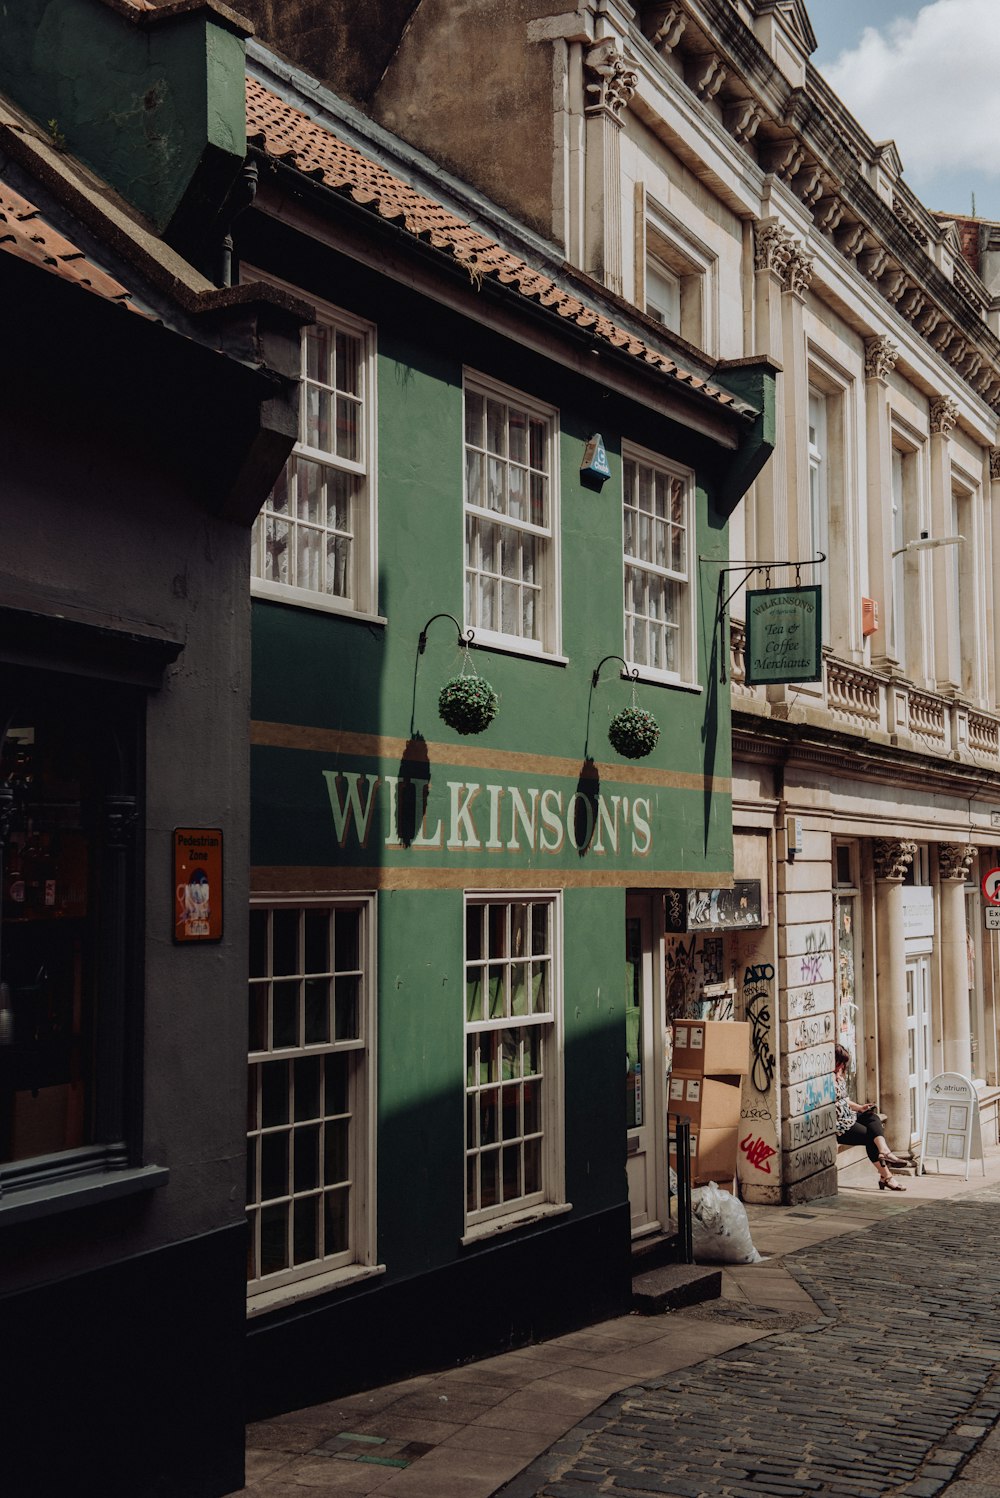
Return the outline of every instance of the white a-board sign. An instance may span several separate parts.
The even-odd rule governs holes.
[[[924,1167],[928,1160],[964,1163],[966,1181],[969,1177],[970,1158],[979,1158],[985,1176],[985,1166],[977,1090],[970,1080],[958,1073],[946,1072],[936,1076],[928,1083],[925,1101],[921,1154]]]

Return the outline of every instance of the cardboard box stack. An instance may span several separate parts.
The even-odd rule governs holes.
[[[692,1185],[702,1185],[711,1180],[732,1191],[736,1173],[742,1082],[749,1069],[750,1026],[748,1022],[684,1020],[673,1025],[673,1060],[669,1088],[668,1113],[691,1119]],[[670,1151],[670,1164],[676,1165],[674,1149]]]

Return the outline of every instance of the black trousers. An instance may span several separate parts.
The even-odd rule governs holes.
[[[838,1143],[845,1145],[864,1144],[870,1161],[877,1163],[881,1155],[874,1140],[883,1133],[883,1124],[877,1113],[873,1111],[857,1115],[856,1120],[849,1130],[837,1135]]]

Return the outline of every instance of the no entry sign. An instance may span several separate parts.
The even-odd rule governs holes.
[[[984,898],[990,905],[1000,905],[1000,868],[993,868],[985,873],[981,881],[981,887]]]

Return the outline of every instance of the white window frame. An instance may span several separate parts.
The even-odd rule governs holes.
[[[829,401],[840,397],[811,384],[808,389],[807,442],[809,476],[806,544],[798,549],[803,559],[810,558],[822,551],[827,560],[825,568],[820,571],[821,581],[826,584],[822,589],[822,645],[832,646],[830,583],[832,578],[830,538],[830,490]]]
[[[655,255],[647,253],[645,264],[645,313],[680,335],[682,310],[682,277]]]
[[[719,336],[717,308],[717,257],[709,247],[694,237],[684,224],[648,194],[643,183],[637,183],[635,211],[636,255],[636,303],[650,316],[661,322],[689,343],[714,356],[718,350]],[[652,281],[659,273],[677,282],[677,312],[675,320],[664,317]]]
[[[264,1063],[340,1054],[354,1058],[350,1064],[348,1107],[352,1130],[348,1151],[350,1207],[347,1247],[342,1251],[248,1279],[248,1307],[251,1313],[267,1310],[272,1304],[319,1292],[344,1281],[383,1272],[376,1262],[376,1118],[377,1048],[376,896],[370,893],[311,896],[259,895],[251,900],[251,912],[327,912],[332,918],[338,910],[351,909],[360,914],[358,1036],[310,1043],[302,1030],[299,1045],[274,1046],[271,1024],[273,993],[267,998],[268,1045],[248,1050],[248,1082],[257,1097],[257,1082],[251,1069]],[[248,1110],[248,1185],[252,1176],[257,1189],[252,1195],[248,1189],[248,1225],[252,1249],[259,1244],[254,1214],[261,1201],[261,1150],[252,1151],[250,1142],[268,1132],[260,1109]],[[299,972],[286,975],[273,974],[273,923],[268,922],[267,977],[250,977],[250,991],[274,981],[299,982],[298,1005],[305,1003],[302,922],[299,937]],[[296,1191],[294,1176],[294,1144],[291,1140],[286,1166],[290,1187],[288,1200],[321,1192],[322,1185]],[[295,1121],[290,1107],[288,1119],[276,1121],[270,1132],[293,1134]],[[323,1125],[320,1114],[298,1122]],[[259,1247],[255,1262],[259,1268]]]
[[[698,686],[696,617],[697,595],[695,559],[697,520],[697,501],[694,471],[649,450],[625,441],[622,446],[622,530],[624,629],[625,633],[623,655],[629,670],[638,670],[641,678],[673,685]],[[678,480],[684,484],[685,519],[685,551],[683,572],[638,556],[627,549],[626,473],[631,464],[637,472],[639,466],[647,467],[673,481]],[[680,585],[685,592],[676,622],[680,637],[679,655],[680,667],[675,671],[638,661],[631,653],[633,612],[630,608],[630,568],[640,570],[651,578]]]
[[[463,1186],[465,1233],[463,1242],[512,1228],[543,1215],[572,1210],[565,1198],[564,1060],[563,1001],[564,948],[562,891],[555,890],[467,890],[463,906],[463,951],[462,1016],[463,1070],[466,1103],[463,1152],[465,1163]],[[471,1100],[479,1098],[484,1086],[481,1074],[470,1084],[469,1053],[470,1038],[515,1029],[541,1029],[543,1051],[541,1101],[541,1186],[536,1192],[482,1207],[469,1209],[469,1161],[483,1153],[480,1138],[470,1138]],[[470,1020],[468,1009],[468,914],[471,908],[504,907],[509,913],[511,906],[541,904],[549,906],[551,939],[549,1007],[543,1015],[508,1015]],[[498,1086],[517,1084],[517,1078],[495,1079]],[[515,959],[509,951],[500,960],[507,969]],[[484,946],[482,970],[485,975],[491,965]],[[487,1007],[485,982],[483,986],[483,1014]],[[487,934],[489,929],[488,912],[483,918]],[[474,1108],[477,1121],[482,1116],[478,1107]],[[502,1183],[502,1153],[500,1149],[500,1179]],[[523,1131],[513,1137],[523,1139]]]
[[[982,641],[984,637],[985,599],[983,595],[983,568],[977,561],[984,554],[979,539],[979,517],[981,513],[981,491],[973,476],[952,462],[947,535],[964,535],[964,541],[947,548],[954,606],[948,609],[949,656],[952,678],[960,693],[978,704],[985,699]]]
[[[466,628],[474,631],[476,643],[537,656],[558,657],[561,645],[559,420],[557,409],[466,367],[463,373],[463,426],[462,430],[463,496],[463,533],[462,538],[464,619]],[[468,441],[467,404],[470,393],[487,400],[500,401],[547,425],[548,524],[542,527],[469,501],[469,452],[486,452]],[[479,622],[479,605],[471,598],[470,573],[483,570],[470,567],[469,539],[471,525],[492,524],[535,537],[540,543],[537,565],[539,574],[538,638],[486,627]],[[498,602],[503,572],[497,572]]]
[[[925,684],[929,678],[928,651],[933,649],[932,621],[934,613],[930,600],[930,564],[922,562],[922,553],[904,551],[890,558],[890,573],[893,605],[899,597],[898,623],[901,627],[887,633],[887,648],[908,680]],[[926,447],[919,435],[895,412],[891,412],[891,433],[893,478],[893,510],[892,551],[897,552],[929,527],[926,505],[927,484],[925,479]],[[902,509],[898,509],[896,473],[902,480]]]
[[[254,524],[251,595],[314,609],[372,620],[379,619],[377,569],[378,550],[377,457],[377,349],[375,325],[313,296],[309,297],[317,309],[317,324],[361,340],[362,415],[358,430],[362,456],[357,461],[306,444],[307,400],[307,330],[303,328],[300,342],[301,378],[299,436],[285,470],[286,482],[292,482],[297,458],[307,460],[361,480],[361,487],[352,504],[351,598],[257,575],[270,508],[267,501]],[[248,269],[245,276],[279,285],[285,284]],[[297,518],[281,516],[295,527]]]

